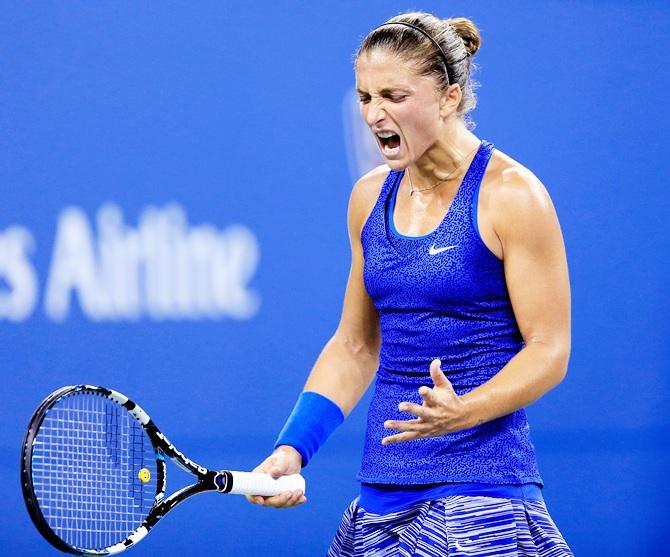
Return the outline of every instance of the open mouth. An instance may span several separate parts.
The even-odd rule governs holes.
[[[382,150],[385,154],[395,154],[399,149],[401,143],[400,136],[394,132],[386,131],[384,132],[379,132],[376,134],[381,144]]]

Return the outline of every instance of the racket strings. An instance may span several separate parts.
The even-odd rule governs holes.
[[[94,550],[112,546],[123,541],[140,526],[153,505],[156,493],[156,454],[143,429],[126,409],[106,398],[88,393],[79,393],[64,398],[48,411],[34,441],[32,457],[32,473],[33,485],[43,516],[55,534],[73,547]],[[139,480],[141,470],[146,481]]]

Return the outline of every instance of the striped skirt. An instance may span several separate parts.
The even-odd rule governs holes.
[[[384,515],[369,513],[359,506],[357,497],[345,512],[337,533],[328,552],[328,557],[408,557],[412,556],[431,557],[565,557],[573,555],[549,514],[543,501],[456,495],[416,504],[409,509]]]

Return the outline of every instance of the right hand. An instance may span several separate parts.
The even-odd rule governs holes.
[[[281,476],[300,473],[302,465],[302,458],[299,452],[292,447],[287,445],[281,445],[275,449],[275,451],[252,471],[258,473],[266,473],[277,479]],[[307,500],[302,490],[284,492],[274,496],[264,496],[254,495],[245,497],[251,503],[266,507],[281,508],[287,508],[296,506],[305,503]]]

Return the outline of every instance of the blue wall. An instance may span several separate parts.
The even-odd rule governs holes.
[[[662,2],[452,2],[368,2],[91,3],[77,2],[6,3],[0,29],[0,368],[5,389],[0,412],[0,478],[6,509],[0,528],[2,555],[56,555],[38,535],[23,508],[18,481],[19,444],[32,410],[45,395],[61,385],[85,382],[110,386],[139,401],[184,453],[208,466],[250,469],[265,457],[317,355],[337,325],[349,264],[345,211],[352,182],[370,158],[351,110],[352,54],[366,32],[397,12],[418,8],[445,16],[470,16],[482,30],[476,133],[534,171],[553,196],[565,237],[573,292],[573,352],[566,381],[528,409],[549,510],[577,555],[662,555],[662,527],[670,524],[664,475],[669,470],[669,290],[661,281],[668,272],[668,75],[666,63],[670,9]],[[239,497],[204,496],[176,509],[132,554],[185,554],[308,556],[324,554],[345,506],[356,494],[355,476],[361,452],[366,398],[306,470],[309,503],[290,511],[275,511],[252,506]]]

